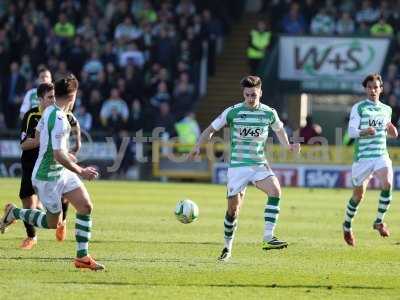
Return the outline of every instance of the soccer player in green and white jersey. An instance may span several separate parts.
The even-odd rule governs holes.
[[[279,213],[279,206],[281,195],[281,190],[279,182],[270,168],[265,157],[264,149],[269,127],[275,131],[281,144],[297,154],[300,150],[300,144],[290,144],[282,123],[279,118],[276,111],[268,106],[260,103],[260,99],[262,95],[261,80],[258,76],[247,76],[240,81],[245,101],[225,109],[223,113],[213,121],[209,127],[203,131],[197,143],[189,155],[191,159],[199,155],[201,145],[209,141],[215,132],[227,125],[230,129],[231,154],[228,172],[227,195],[227,209],[224,221],[224,238],[225,244],[218,260],[226,261],[231,257],[232,247],[240,208],[243,203],[246,187],[251,182],[259,189],[268,195],[264,212],[265,228],[262,246],[264,250],[287,248],[287,242],[278,239],[273,235]]]
[[[35,107],[39,106],[39,101],[37,93],[37,88],[33,88],[26,92],[22,104],[20,108],[20,119],[22,120],[26,112]],[[52,81],[52,77],[51,73],[48,69],[44,68],[39,68],[38,73],[37,84],[38,86],[43,83],[51,83]]]
[[[63,197],[73,205],[77,212],[76,216],[75,233],[77,245],[76,257],[74,263],[77,268],[88,268],[92,270],[103,270],[104,266],[95,261],[88,253],[88,246],[91,235],[91,214],[93,206],[88,193],[85,187],[77,175],[89,180],[97,179],[98,173],[95,168],[91,167],[82,168],[74,162],[75,157],[68,155],[67,143],[71,129],[66,114],[75,99],[78,86],[78,80],[72,74],[67,77],[59,80],[55,84],[56,104],[48,107],[44,111],[37,127],[40,138],[39,156],[36,161],[32,176],[32,183],[42,204],[46,209],[46,213],[35,209],[20,209],[10,203],[6,205],[4,215],[0,220],[0,232],[3,233],[7,227],[19,219],[37,227],[49,229],[56,228],[59,223],[62,211],[61,197]]]
[[[380,74],[369,74],[362,83],[368,98],[356,103],[352,108],[348,128],[349,136],[355,139],[354,161],[352,167],[352,182],[354,187],[352,197],[347,204],[343,226],[344,241],[351,246],[355,246],[355,237],[352,230],[352,221],[365,194],[369,180],[374,176],[380,181],[381,187],[377,216],[373,224],[373,229],[377,230],[382,237],[388,237],[390,234],[387,226],[383,221],[392,198],[392,186],[393,176],[392,163],[387,152],[386,143],[387,136],[397,139],[398,133],[396,128],[391,122],[392,108],[378,100],[383,90],[383,83]]]

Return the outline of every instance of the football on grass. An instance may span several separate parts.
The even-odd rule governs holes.
[[[198,218],[199,214],[199,209],[197,205],[193,201],[188,199],[183,199],[185,200],[180,200],[177,204],[175,210],[175,215],[176,217],[180,222],[185,224],[190,223],[194,221]]]

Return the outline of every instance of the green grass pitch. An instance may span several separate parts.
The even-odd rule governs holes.
[[[73,207],[69,210],[67,242],[55,242],[54,231],[39,230],[37,247],[29,252],[17,249],[24,235],[24,228],[21,222],[11,226],[6,234],[0,236],[0,299],[144,299],[227,299],[316,298],[320,299],[389,298],[400,298],[400,206],[396,192],[386,220],[392,232],[392,237],[383,240],[372,228],[377,206],[378,191],[368,191],[366,200],[362,205],[353,224],[358,244],[355,248],[348,247],[342,239],[341,225],[344,213],[345,205],[351,194],[351,190],[305,189],[284,189],[276,235],[290,243],[287,249],[263,252],[260,247],[263,231],[263,213],[265,196],[253,187],[249,188],[241,213],[231,261],[227,263],[218,263],[216,259],[222,248],[223,220],[226,205],[224,186],[200,184],[149,183],[100,181],[87,184],[94,203],[92,239],[90,253],[108,267],[106,272],[79,271],[73,267],[72,260],[75,254],[75,246],[73,230],[75,216]],[[186,197],[195,201],[200,209],[200,216],[197,222],[187,225],[177,222],[173,213],[176,202]],[[0,206],[10,201],[20,205],[18,195],[19,181],[11,179],[0,179]]]

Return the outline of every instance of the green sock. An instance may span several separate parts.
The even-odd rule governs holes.
[[[75,233],[76,240],[77,244],[77,257],[83,257],[88,255],[88,247],[89,241],[91,237],[91,230],[92,224],[90,215],[86,215],[76,214]]]
[[[41,228],[49,229],[47,221],[46,214],[40,210],[36,209],[24,209],[14,208],[12,212],[14,215],[14,217],[34,226]]]
[[[358,206],[359,204],[360,203],[355,201],[351,198],[348,203],[346,209],[345,216],[345,220],[343,224],[345,230],[347,231],[351,231],[351,227],[352,221],[357,212]]]
[[[390,205],[392,199],[391,190],[382,190],[380,194],[378,209],[377,216],[375,222],[376,223],[382,223],[385,215]]]
[[[268,197],[267,204],[266,202],[264,213],[265,226],[264,235],[264,240],[266,241],[271,240],[274,235],[274,231],[279,215],[280,210],[279,206],[280,198],[278,197]]]

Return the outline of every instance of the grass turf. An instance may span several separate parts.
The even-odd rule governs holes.
[[[2,276],[0,283],[0,299],[41,299],[49,297],[56,299],[204,299],[317,298],[397,298],[400,293],[400,215],[395,192],[393,204],[385,220],[392,231],[392,237],[383,240],[372,228],[377,206],[378,191],[368,191],[366,200],[361,206],[354,222],[357,244],[355,248],[348,247],[342,239],[341,224],[343,220],[345,206],[351,194],[350,190],[306,189],[284,188],[279,220],[276,232],[277,236],[290,242],[288,249],[263,252],[260,247],[263,231],[263,211],[266,197],[253,187],[249,188],[242,208],[231,261],[227,263],[217,263],[216,259],[222,249],[223,219],[226,207],[224,186],[201,184],[148,183],[100,181],[87,184],[94,204],[92,239],[90,253],[108,267],[106,272],[77,271],[71,263],[75,253],[75,246],[73,230],[75,216],[73,207],[69,209],[67,242],[55,242],[54,231],[38,230],[38,245],[32,251],[23,251],[18,248],[25,233],[21,222],[11,226],[6,234],[0,236],[0,269]],[[195,201],[201,210],[198,222],[185,225],[178,222],[173,213],[176,202],[183,198],[189,198]],[[11,201],[21,206],[17,197],[19,182],[13,179],[0,179],[0,206]]]

